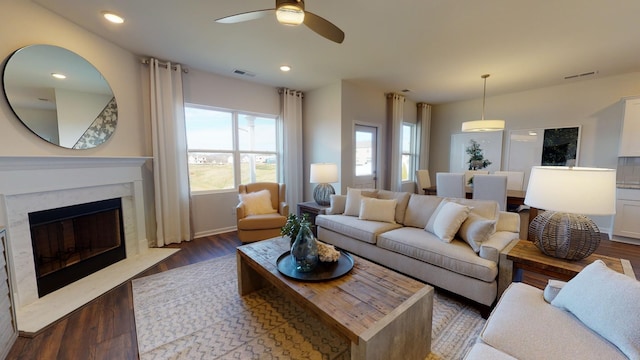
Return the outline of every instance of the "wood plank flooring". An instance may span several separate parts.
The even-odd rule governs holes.
[[[114,359],[125,360],[138,358],[131,286],[131,280],[98,298],[47,328],[33,338],[19,337],[6,359],[81,359],[85,360],[96,359]],[[235,232],[202,238],[170,246],[182,248],[178,252],[138,276],[146,276],[178,267],[234,253],[236,247],[241,244]],[[640,246],[607,241],[603,241],[597,252],[609,256],[625,258],[630,260],[637,278],[640,279]],[[541,281],[532,276],[525,276],[525,282]]]

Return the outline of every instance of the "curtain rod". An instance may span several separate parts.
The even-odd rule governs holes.
[[[166,68],[168,68],[167,67],[169,63],[168,62],[158,61],[159,66]],[[148,59],[143,58],[141,61],[142,64],[149,65],[151,61]],[[182,68],[182,72],[185,73],[189,73],[189,69],[183,66]],[[173,65],[171,68],[173,70],[177,70],[177,66]]]

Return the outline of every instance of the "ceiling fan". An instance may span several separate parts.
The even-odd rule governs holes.
[[[220,18],[215,20],[217,23],[235,23],[258,19],[271,14],[275,12],[278,22],[285,25],[296,26],[303,23],[313,31],[326,38],[337,43],[342,43],[344,39],[344,32],[327,20],[313,13],[304,10],[304,0],[276,0],[276,9],[266,9],[247,12]]]

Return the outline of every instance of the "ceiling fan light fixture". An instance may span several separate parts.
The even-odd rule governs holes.
[[[485,120],[484,117],[485,108],[486,88],[486,80],[491,74],[485,74],[480,77],[484,79],[483,101],[482,116],[481,120],[476,120],[463,122],[461,130],[463,132],[477,132],[496,131],[503,130],[505,126],[505,120]]]
[[[278,22],[284,25],[295,26],[302,24],[304,21],[305,14],[303,8],[296,4],[285,4],[278,7],[276,11],[276,17]]]

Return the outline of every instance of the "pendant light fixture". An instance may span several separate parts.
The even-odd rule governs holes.
[[[486,87],[486,80],[491,74],[485,74],[480,77],[485,80],[484,81],[483,101],[482,110],[482,116],[481,120],[467,121],[462,123],[462,132],[471,132],[492,131],[496,131],[503,130],[505,125],[505,120],[485,120],[484,117],[485,109]]]

